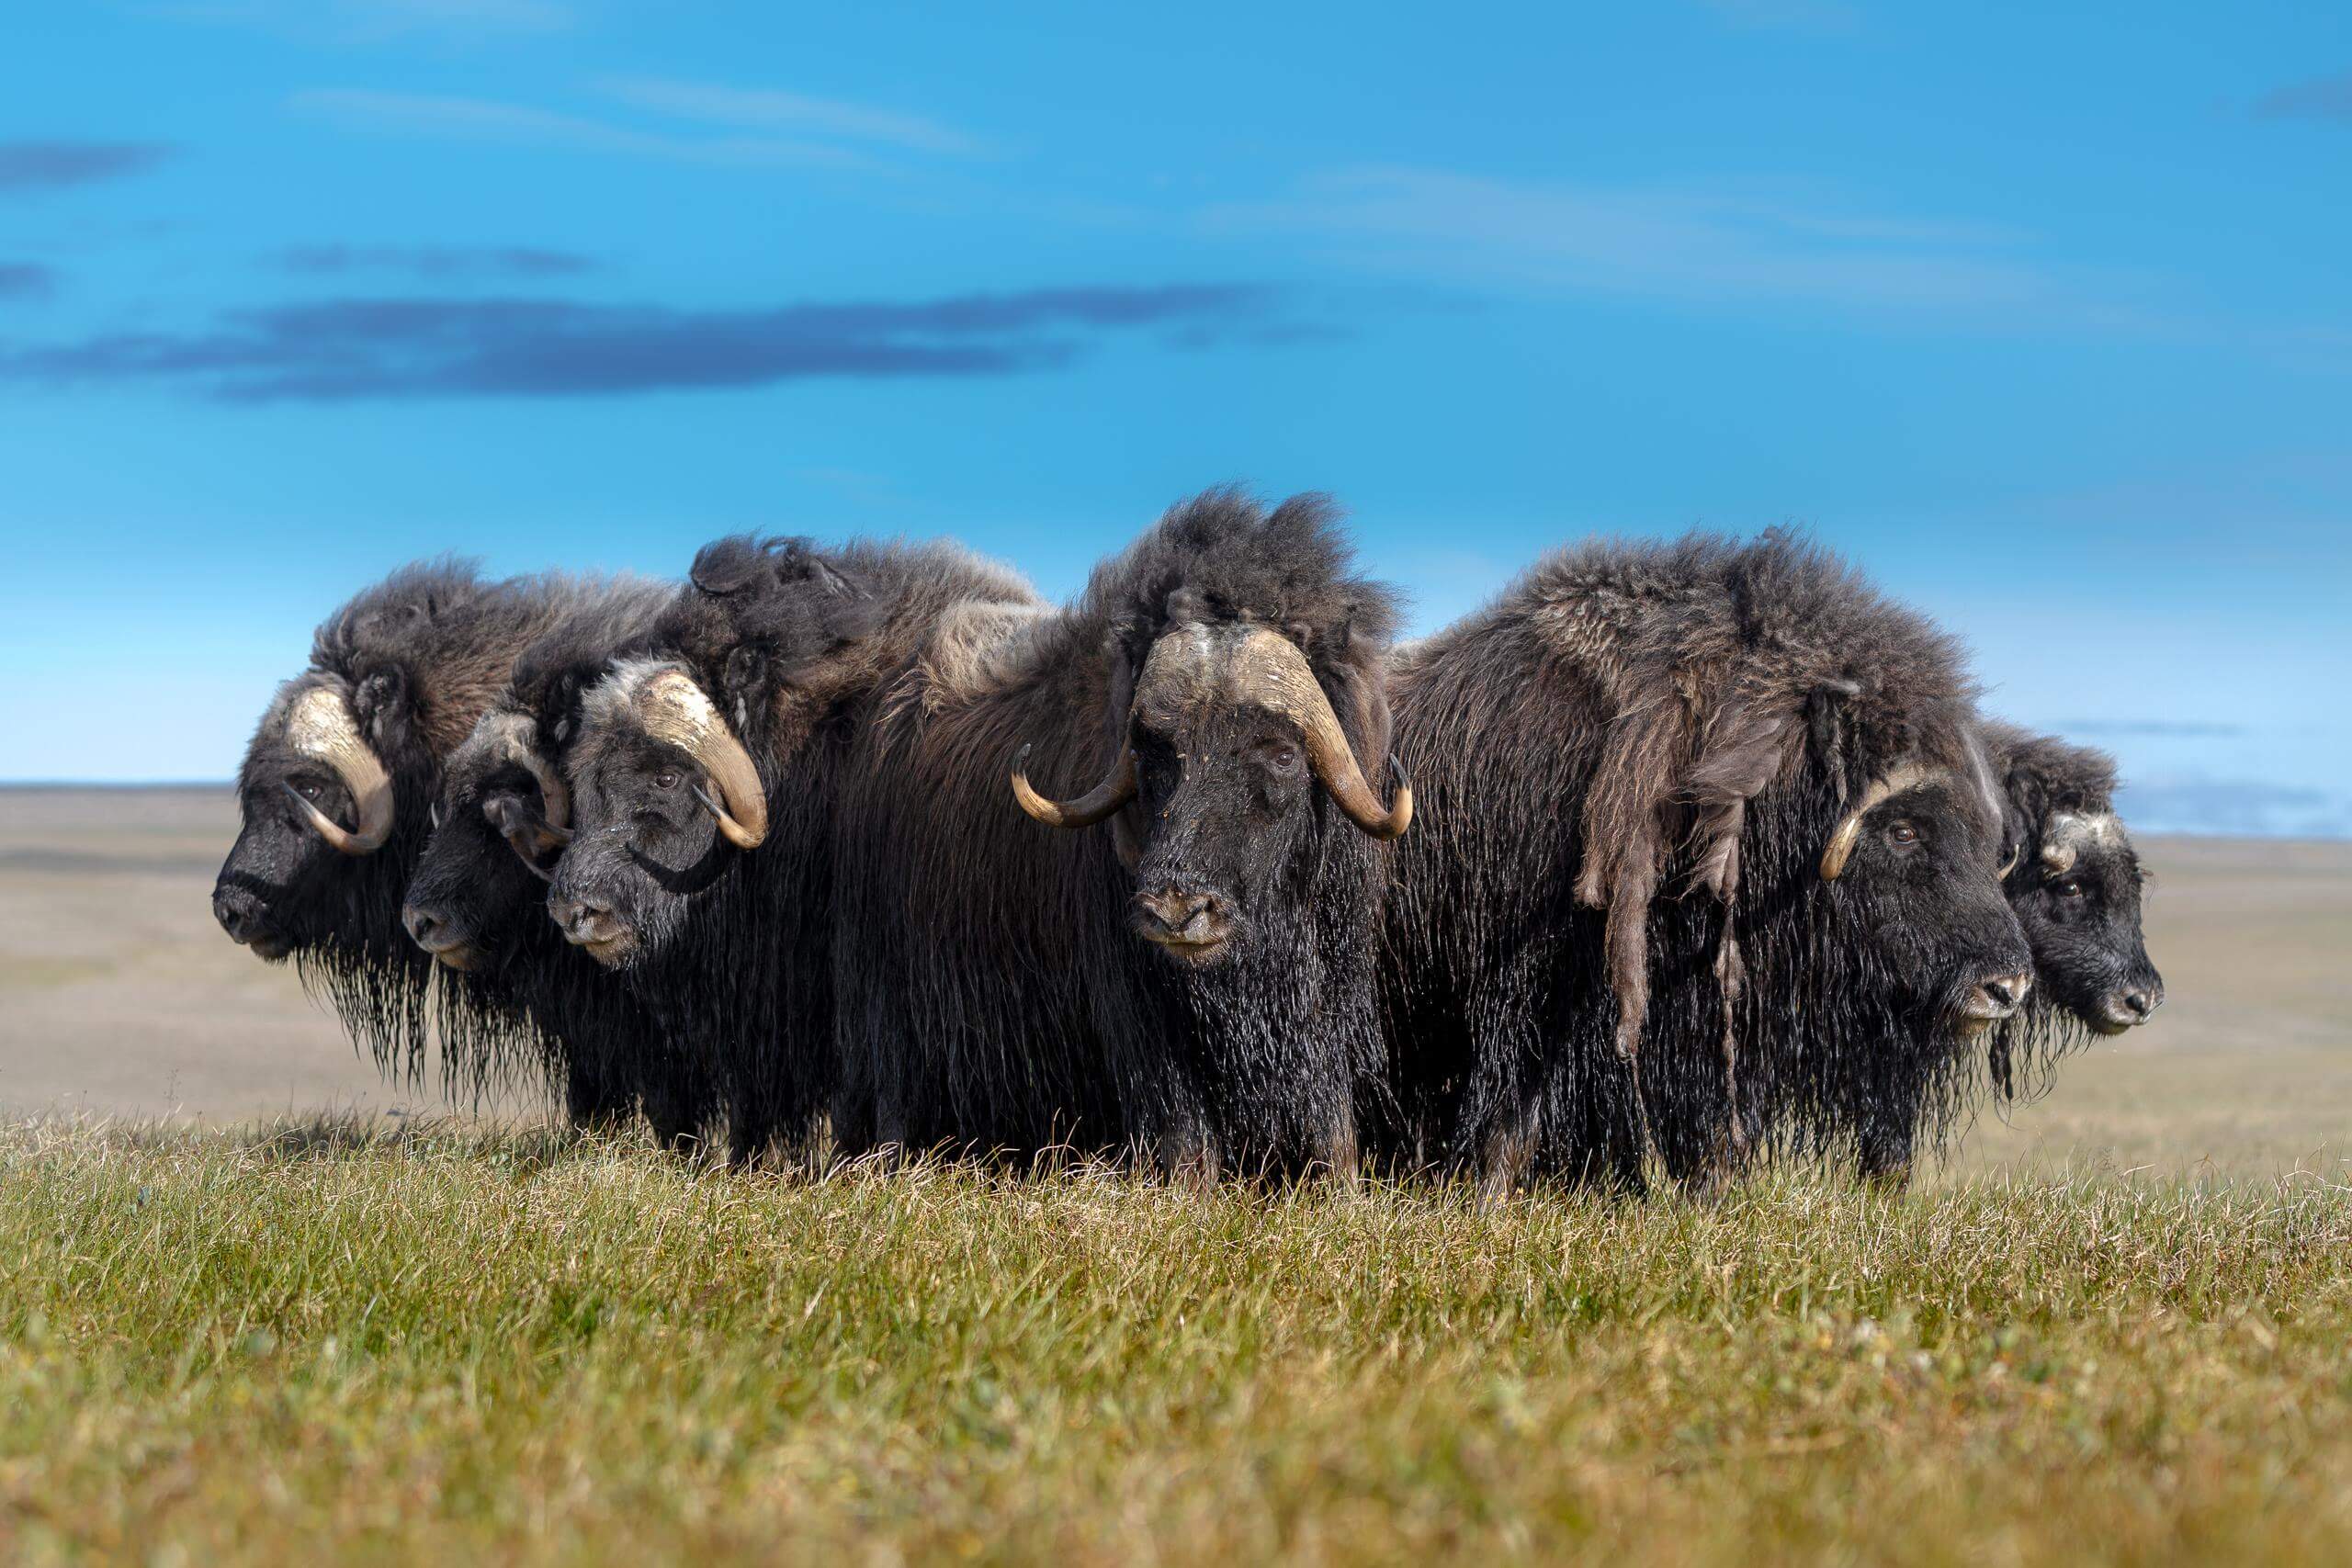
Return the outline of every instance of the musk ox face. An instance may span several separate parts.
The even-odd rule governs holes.
[[[2144,873],[2121,823],[2110,814],[2058,813],[2042,828],[2038,855],[2013,869],[2008,878],[2010,901],[2033,953],[2037,977],[2048,1004],[2064,1010],[2101,1034],[2115,1035],[2147,1021],[2165,998],[2163,980],[2147,955],[2141,925]]]
[[[217,878],[212,909],[227,935],[267,961],[279,961],[297,950],[337,937],[350,903],[348,885],[362,877],[392,832],[396,797],[391,777],[363,731],[354,693],[332,675],[312,675],[291,684],[275,700],[249,749],[238,784],[242,829]],[[382,701],[390,689],[390,678],[373,678],[359,696]]]
[[[626,662],[588,695],[583,706],[583,732],[572,756],[573,819],[571,842],[555,872],[547,908],[570,941],[609,967],[624,967],[656,947],[675,928],[692,897],[712,884],[737,853],[756,849],[766,835],[765,792],[749,756],[707,695],[682,666],[668,663]]]
[[[1325,793],[1362,830],[1379,839],[1404,832],[1412,812],[1410,791],[1400,784],[1393,806],[1382,806],[1363,775],[1343,726],[1298,644],[1269,627],[1251,624],[1184,622],[1152,642],[1125,707],[1124,746],[1103,783],[1078,801],[1053,802],[1036,795],[1020,770],[1012,777],[1016,799],[1034,818],[1057,827],[1084,828],[1119,812],[1121,859],[1134,870],[1130,928],[1182,966],[1207,967],[1247,947],[1272,915],[1286,873],[1312,852],[1322,824],[1317,792]]]
[[[568,792],[554,763],[539,746],[536,724],[526,716],[497,711],[486,716],[448,765],[435,811],[436,824],[410,881],[401,919],[413,942],[444,966],[462,971],[494,968],[506,959],[524,920],[539,919],[548,879],[568,837]]]
[[[1840,824],[1823,857],[1822,874],[1834,884],[1843,934],[1868,968],[1883,978],[1901,1008],[1938,1014],[1944,1027],[1971,1037],[2017,1011],[2032,983],[2032,956],[1998,881],[2001,834],[1984,789],[1952,773],[1903,768],[1874,786]]]

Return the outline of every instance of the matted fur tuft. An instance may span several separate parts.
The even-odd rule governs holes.
[[[841,1022],[849,1074],[836,1130],[846,1148],[945,1146],[1033,1161],[1069,1149],[1140,1156],[1164,1171],[1353,1166],[1354,1097],[1379,1094],[1372,964],[1383,850],[1368,841],[1318,790],[1298,856],[1269,871],[1274,886],[1244,951],[1208,969],[1182,970],[1128,929],[1142,825],[1133,804],[1102,827],[1071,831],[1042,825],[1016,810],[1007,779],[1021,756],[1038,788],[1067,796],[1093,784],[1125,747],[1134,683],[1159,636],[1180,624],[1261,624],[1300,646],[1368,775],[1383,778],[1389,728],[1384,671],[1397,607],[1394,591],[1359,576],[1328,501],[1304,496],[1270,509],[1228,488],[1184,502],[1094,571],[1078,601],[1057,613],[978,609],[942,627],[953,642],[916,662],[860,743],[855,783],[842,796],[840,834]]]
[[[1809,540],[1775,529],[1747,544],[1701,533],[1666,543],[1597,540],[1546,558],[1486,609],[1400,653],[1391,678],[1399,750],[1419,792],[1424,829],[1407,840],[1392,889],[1387,1011],[1395,1075],[1408,1114],[1391,1155],[1480,1168],[1492,1181],[1592,1177],[1639,1186],[1645,1149],[1655,1145],[1672,1169],[1697,1170],[1741,1151],[1838,1136],[1829,1119],[1870,1049],[1917,1026],[1873,1013],[1883,978],[1856,972],[1836,951],[1816,863],[1838,817],[1876,780],[1905,762],[1949,772],[1990,818],[1973,730],[1975,694],[1954,641]],[[1926,1041],[1905,1061],[1938,1057]]]

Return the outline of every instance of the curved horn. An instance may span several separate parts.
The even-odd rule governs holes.
[[[287,744],[297,754],[323,762],[334,771],[356,802],[357,828],[347,831],[288,784],[285,788],[311,828],[333,847],[346,855],[364,856],[380,849],[390,836],[394,818],[394,787],[379,759],[362,739],[345,699],[332,687],[315,686],[300,694],[288,714]]]
[[[701,689],[682,670],[664,670],[648,682],[639,696],[639,712],[648,733],[684,751],[718,785],[718,799],[695,792],[713,813],[721,834],[739,850],[751,851],[763,841],[768,827],[767,803],[753,761]]]
[[[1235,664],[1235,689],[1290,720],[1300,728],[1315,775],[1351,820],[1362,830],[1376,840],[1395,840],[1408,829],[1413,815],[1413,795],[1401,767],[1396,769],[1397,784],[1393,802],[1385,807],[1363,775],[1335,711],[1299,647],[1272,630],[1253,631],[1243,644]]]
[[[1834,882],[1841,875],[1858,841],[1863,818],[1880,804],[1933,776],[1932,771],[1915,762],[1899,765],[1868,786],[1852,810],[1839,821],[1824,852],[1818,866],[1823,880]]]
[[[2006,881],[2016,869],[2022,856],[2023,844],[2021,840],[2017,845],[2013,846],[2008,859],[1999,869],[1996,874],[1996,880]]]
[[[1011,774],[1011,785],[1017,803],[1027,815],[1046,825],[1074,829],[1093,825],[1113,815],[1136,795],[1136,759],[1132,750],[1123,747],[1102,781],[1084,795],[1067,801],[1056,801],[1040,795],[1031,784],[1026,774],[1026,762],[1033,746],[1023,743]]]

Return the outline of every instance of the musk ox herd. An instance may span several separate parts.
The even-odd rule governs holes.
[[[1003,1162],[1105,1156],[1170,1179],[1448,1173],[1501,1192],[1540,1184],[1711,1184],[1773,1160],[1828,1160],[1897,1183],[1984,1095],[2025,1093],[2070,1044],[2144,1022],[2164,997],[2140,935],[2142,875],[2105,756],[1984,716],[1955,641],[1825,550],[1792,535],[1581,544],[1544,558],[1486,608],[1423,640],[1398,643],[1399,594],[1359,573],[1328,502],[1304,496],[1270,508],[1225,489],[1178,505],[1057,606],[1008,570],[954,545],[732,537],[704,547],[680,584],[554,575],[492,581],[447,561],[405,568],[335,611],[260,720],[238,783],[243,824],[212,899],[221,927],[265,960],[290,960],[386,1071],[416,1077],[432,1050],[458,1086],[545,1082],[582,1128],[643,1120],[667,1146],[795,1167],[918,1151]]]

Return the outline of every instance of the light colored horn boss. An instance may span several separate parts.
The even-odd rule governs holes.
[[[1408,830],[1413,816],[1413,794],[1400,766],[1395,765],[1398,782],[1393,801],[1384,807],[1363,774],[1337,715],[1298,646],[1273,632],[1261,629],[1249,635],[1236,657],[1233,687],[1291,721],[1301,732],[1314,774],[1356,827],[1375,840],[1394,840]]]
[[[1904,763],[1870,784],[1853,809],[1837,825],[1818,864],[1823,880],[1834,882],[1842,874],[1859,840],[1862,822],[1869,813],[1889,799],[1930,779],[1933,771],[1916,763]]]
[[[357,819],[356,829],[345,829],[288,784],[286,791],[313,829],[339,852],[356,857],[373,853],[388,840],[394,819],[394,793],[390,778],[378,757],[361,737],[355,719],[343,695],[332,687],[317,686],[302,693],[288,713],[286,738],[290,750],[331,767],[354,800]]]
[[[713,814],[721,835],[738,849],[751,851],[763,841],[768,829],[768,807],[753,761],[697,684],[681,670],[662,671],[647,682],[639,697],[639,713],[648,734],[685,752],[718,786],[717,799],[697,788],[697,795]]]

